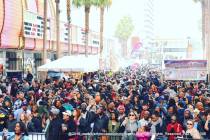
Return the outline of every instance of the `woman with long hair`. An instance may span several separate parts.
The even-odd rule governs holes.
[[[118,121],[118,114],[114,112],[110,114],[112,115],[111,116],[109,120],[108,129],[108,133],[118,133],[119,131],[120,123]],[[110,136],[110,140],[120,140],[120,137],[118,136]]]
[[[29,123],[32,118],[30,118],[31,116],[28,117],[25,113],[22,113],[20,116],[20,122],[22,122],[25,126],[27,128]]]
[[[4,132],[3,136],[3,140],[29,140],[28,133],[26,128],[24,124],[25,123],[19,122],[18,121],[15,125],[15,129],[14,130],[15,134],[7,138],[7,136]]]

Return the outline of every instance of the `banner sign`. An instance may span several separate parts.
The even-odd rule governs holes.
[[[207,61],[205,60],[166,60],[164,61],[165,67],[164,73],[165,79],[166,80],[206,80],[207,72]]]
[[[176,68],[174,69],[179,68],[201,68],[205,69],[207,66],[207,61],[205,60],[165,60],[164,63],[165,64],[165,68]]]
[[[165,75],[164,75],[166,80],[206,80],[207,71],[205,70],[201,71],[203,70],[193,70],[185,69],[177,70],[167,69],[164,71]]]

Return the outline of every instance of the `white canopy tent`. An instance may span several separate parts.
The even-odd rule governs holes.
[[[61,58],[46,64],[39,67],[38,66],[38,71],[42,71],[44,72],[49,71],[66,72],[90,72],[97,71],[99,68],[99,61],[98,56],[89,56],[87,57],[79,55],[77,56],[65,56]]]

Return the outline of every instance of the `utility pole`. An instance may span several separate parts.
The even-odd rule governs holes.
[[[56,42],[57,52],[56,50],[57,57],[56,55],[57,59],[61,57],[62,48],[60,48],[60,10],[59,6],[60,0],[55,0],[56,6]]]
[[[42,64],[45,64],[46,63],[47,55],[47,47],[46,46],[47,42],[46,44],[47,38],[47,0],[44,0],[44,24],[43,39],[43,51],[42,56],[43,54],[42,60]]]
[[[67,0],[67,13],[68,27],[68,54],[71,55],[72,54],[71,39],[71,33],[70,35],[71,31],[70,33],[71,29],[71,0]]]

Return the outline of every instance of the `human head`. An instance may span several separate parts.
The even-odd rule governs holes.
[[[26,128],[24,123],[20,122],[18,122],[15,124],[15,128],[14,131],[16,135],[22,135],[20,134],[28,135]]]
[[[97,109],[96,112],[98,115],[102,115],[104,113],[105,109],[105,107],[101,105],[100,105],[95,108]]]
[[[152,122],[154,122],[158,121],[159,117],[159,114],[156,112],[152,114],[151,118]]]
[[[23,101],[21,106],[24,111],[28,110],[27,109],[27,105],[28,106],[27,102],[24,101],[24,103]]]
[[[10,113],[8,116],[8,118],[10,121],[14,119],[14,113]]]
[[[136,112],[134,111],[130,111],[129,116],[129,120],[136,120],[137,118],[138,117]]]
[[[86,112],[87,104],[86,103],[82,103],[81,106],[81,110],[82,112]]]
[[[190,110],[185,110],[184,114],[184,118],[187,119],[189,119],[191,117],[191,113]]]
[[[118,114],[114,112],[111,113],[111,118],[109,119],[117,121],[118,119]]]
[[[188,120],[187,123],[187,128],[188,130],[193,128],[194,126],[194,121],[192,120]]]
[[[60,108],[62,105],[61,101],[59,100],[55,100],[55,104],[54,104],[56,108]]]
[[[198,102],[196,103],[196,107],[199,111],[203,111],[204,107],[203,108],[203,103],[202,102]]]
[[[174,114],[171,118],[171,123],[175,123],[177,120],[176,116]]]
[[[63,111],[63,119],[64,121],[68,121],[69,120],[71,115],[72,115],[72,112],[68,110],[67,109],[64,113]]]
[[[144,119],[147,120],[148,120],[150,116],[150,112],[148,111],[144,111],[143,116]]]
[[[125,110],[125,107],[123,105],[119,105],[117,109],[119,113],[120,114],[124,114]]]

